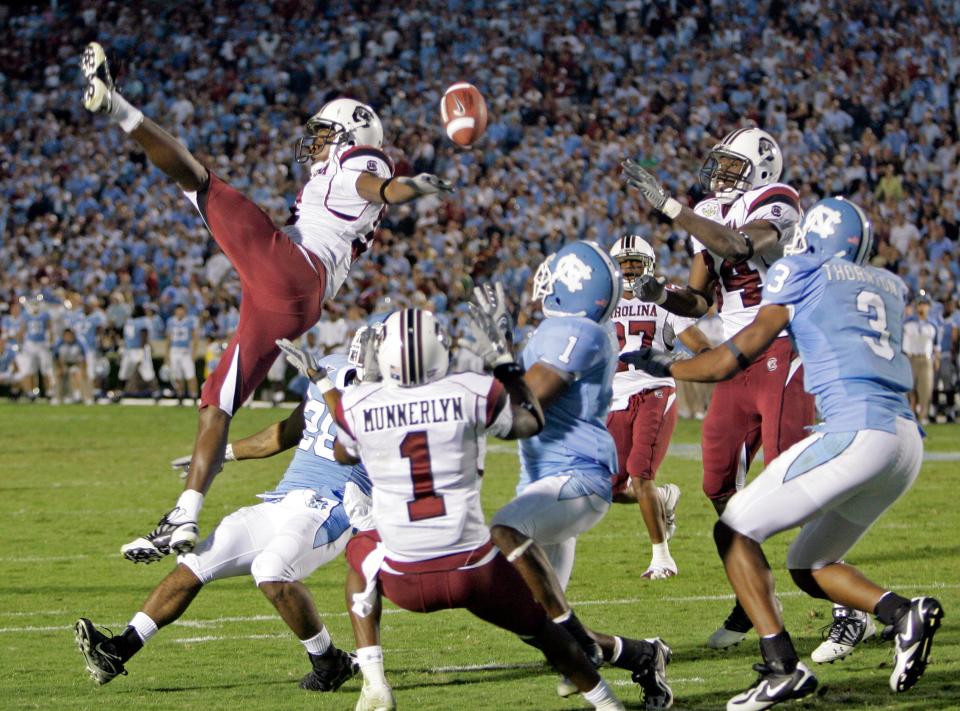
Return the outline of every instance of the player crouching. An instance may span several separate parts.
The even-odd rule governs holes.
[[[495,376],[467,373],[447,375],[450,342],[431,313],[407,308],[387,318],[376,356],[383,381],[360,385],[345,393],[336,414],[337,430],[336,457],[342,463],[364,462],[373,486],[373,514],[380,543],[370,536],[357,536],[347,548],[349,565],[368,579],[368,596],[355,601],[354,609],[371,604],[377,590],[400,607],[416,613],[463,607],[479,618],[514,633],[542,651],[552,665],[570,678],[595,709],[623,709],[572,636],[549,618],[512,565],[493,544],[481,508],[477,466],[479,441],[487,433],[503,439],[529,438],[543,429],[543,413],[490,316],[474,311],[471,326],[487,365],[494,368]],[[362,698],[358,708],[372,708]]]

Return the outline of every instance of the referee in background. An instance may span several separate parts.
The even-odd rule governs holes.
[[[940,353],[939,340],[939,330],[935,323],[929,319],[931,303],[926,291],[921,290],[918,294],[916,302],[916,316],[903,324],[903,351],[908,356],[912,366],[914,387],[909,396],[910,404],[922,425],[929,424],[929,419],[935,373],[935,369],[939,368]]]

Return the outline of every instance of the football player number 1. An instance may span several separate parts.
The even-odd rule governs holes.
[[[445,515],[445,505],[443,495],[439,496],[435,493],[427,435],[425,431],[408,432],[401,442],[400,451],[402,457],[410,460],[410,469],[413,486],[414,499],[407,502],[409,521],[414,522]]]

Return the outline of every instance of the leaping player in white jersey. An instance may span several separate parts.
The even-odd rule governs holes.
[[[726,340],[751,323],[758,310],[768,267],[782,255],[783,247],[791,239],[800,216],[799,195],[791,186],[779,182],[783,167],[781,150],[771,135],[758,128],[741,128],[730,133],[711,150],[700,172],[701,186],[710,195],[690,209],[671,197],[655,177],[630,160],[623,163],[628,182],[657,210],[692,235],[695,254],[686,286],[667,287],[651,274],[636,281],[636,296],[680,315],[699,318],[716,302]],[[765,465],[805,436],[814,419],[814,401],[803,389],[803,369],[798,355],[784,331],[750,367],[716,387],[702,428],[703,490],[720,516],[731,496],[744,486],[749,465],[762,444]],[[753,625],[738,602],[720,628],[707,641],[709,647],[724,648],[742,641]]]
[[[324,300],[333,298],[344,281],[354,259],[369,246],[383,206],[411,201],[421,196],[451,190],[449,183],[427,173],[411,178],[393,178],[393,164],[382,151],[383,127],[373,108],[344,97],[328,103],[306,123],[307,135],[297,144],[297,162],[311,163],[310,179],[300,192],[287,225],[279,229],[262,209],[207,168],[177,140],[123,98],[114,84],[103,47],[94,41],[85,48],[80,65],[87,82],[82,102],[88,111],[105,114],[141,146],[150,162],[173,179],[197,208],[211,234],[236,269],[241,281],[242,296],[239,327],[202,390],[198,430],[186,484],[175,508],[162,518],[154,531],[122,547],[123,555],[136,562],[156,560],[172,551],[188,554],[199,542],[198,518],[205,494],[222,464],[230,422],[237,409],[260,385],[280,352],[276,340],[298,338],[319,320]]]
[[[613,397],[606,423],[616,445],[619,468],[613,486],[614,502],[637,502],[653,548],[651,561],[642,577],[653,580],[664,579],[678,574],[678,567],[670,553],[668,543],[676,527],[675,512],[680,493],[679,487],[672,483],[660,486],[654,483],[658,469],[665,455],[677,421],[676,386],[672,378],[659,378],[620,362],[613,378]],[[653,248],[640,235],[626,234],[611,247],[610,253],[620,267],[623,281],[623,295],[610,317],[616,329],[621,354],[647,347],[659,352],[671,352],[677,338],[694,354],[711,348],[710,342],[695,325],[695,320],[675,315],[655,304],[641,301],[634,294],[634,281],[654,272],[656,258]]]

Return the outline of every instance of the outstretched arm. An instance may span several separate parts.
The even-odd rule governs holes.
[[[746,367],[754,360],[763,353],[789,323],[789,311],[787,307],[776,304],[768,304],[761,307],[754,321],[725,343],[690,359],[675,361],[669,367],[669,374],[677,380],[700,382],[714,382],[727,379]]]
[[[369,202],[377,204],[400,204],[405,203],[425,195],[441,192],[451,192],[453,188],[449,182],[431,174],[423,173],[413,177],[406,177],[382,178],[372,173],[364,172],[357,179],[356,188],[359,195]]]
[[[758,220],[747,224],[738,229],[731,228],[699,215],[670,196],[657,179],[638,164],[628,159],[622,164],[629,184],[637,188],[641,195],[657,210],[671,220],[673,224],[685,230],[694,236],[708,249],[715,254],[735,262],[745,261],[758,252],[762,253],[778,243],[781,236],[776,226],[768,220]]]
[[[256,459],[270,457],[297,445],[302,437],[304,425],[304,401],[284,420],[274,423],[257,433],[232,443],[233,454],[237,460]]]

